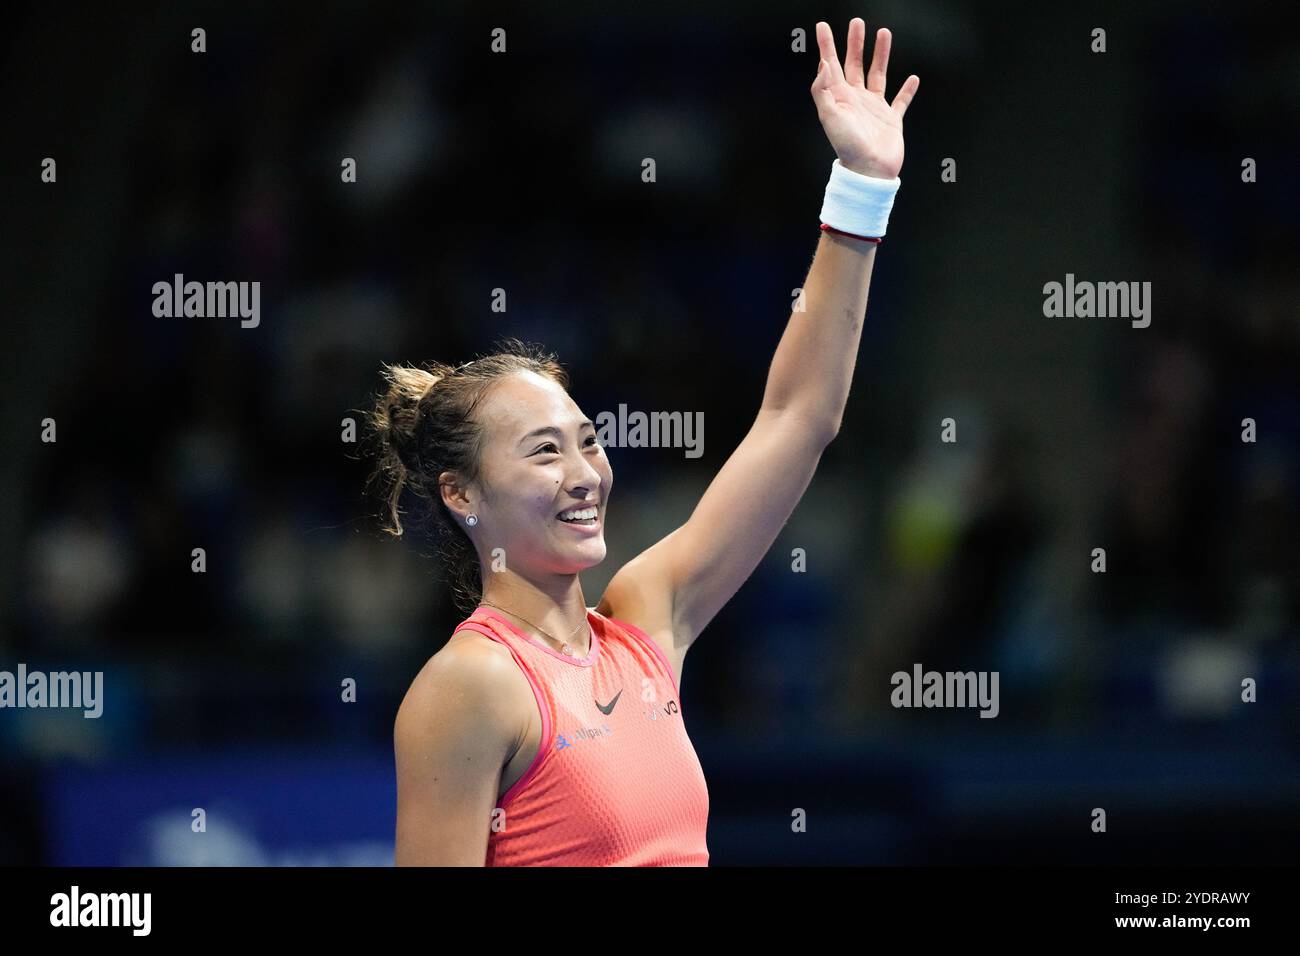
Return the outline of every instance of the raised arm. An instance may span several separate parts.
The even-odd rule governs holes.
[[[771,363],[762,403],[752,427],[711,483],[687,522],[623,567],[612,580],[598,609],[637,624],[665,648],[676,669],[692,641],[747,579],[772,544],[808,486],[825,447],[837,435],[854,371],[877,243],[823,231],[805,284],[801,304],[793,311]],[[841,164],[854,174],[878,180],[896,180],[903,161],[902,117],[920,82],[910,75],[890,105],[883,96],[891,36],[883,27],[877,32],[870,70],[863,74],[865,23],[857,17],[850,22],[846,59],[841,70],[830,28],[824,21],[815,25],[822,61],[811,90],[821,122]]]

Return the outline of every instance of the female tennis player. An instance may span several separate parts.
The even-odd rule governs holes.
[[[377,475],[388,483],[388,530],[401,534],[399,497],[411,490],[440,534],[457,593],[473,611],[415,677],[397,714],[394,731],[397,778],[397,865],[596,866],[707,865],[708,791],[685,726],[679,689],[684,658],[695,639],[758,565],[804,493],[825,448],[837,433],[848,396],[876,253],[898,186],[904,155],[902,118],[920,83],[912,74],[889,104],[884,98],[891,34],[878,29],[870,69],[864,72],[865,23],[857,17],[849,25],[843,68],[828,24],[815,25],[821,60],[811,91],[823,128],[836,154],[821,213],[822,231],[803,292],[777,347],[754,424],[710,484],[688,521],[618,570],[595,608],[587,607],[579,573],[602,562],[614,474],[593,426],[568,393],[568,376],[549,353],[512,339],[505,349],[460,366],[386,366],[387,387],[371,415],[381,446]]]

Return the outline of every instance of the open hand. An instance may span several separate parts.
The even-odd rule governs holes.
[[[866,27],[862,18],[853,18],[849,25],[845,58],[842,70],[829,23],[818,21],[815,28],[822,61],[811,90],[822,125],[842,164],[850,170],[869,176],[888,179],[898,176],[904,159],[903,116],[919,85],[919,77],[913,74],[903,83],[891,104],[885,100],[886,74],[892,35],[886,27],[877,30],[871,67],[864,77],[863,61]]]

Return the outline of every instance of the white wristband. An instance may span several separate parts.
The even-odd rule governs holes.
[[[895,196],[901,184],[901,178],[886,179],[866,176],[848,169],[836,158],[833,163],[821,211],[821,222],[838,230],[860,236],[883,237]]]

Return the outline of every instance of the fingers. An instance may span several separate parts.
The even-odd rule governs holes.
[[[821,82],[822,86],[828,86],[836,82],[845,82],[845,77],[836,50],[832,32],[830,27],[825,21],[818,21],[815,28],[821,57],[826,63],[826,69],[822,71]]]
[[[853,18],[849,25],[845,61],[842,69],[836,50],[832,30],[826,21],[817,21],[815,29],[821,57],[821,64],[812,86],[818,104],[834,105],[834,96],[828,92],[837,82],[862,87],[865,79],[865,89],[884,96],[887,80],[886,76],[892,41],[891,30],[881,27],[876,32],[870,69],[863,76],[863,59],[866,31],[865,22],[860,18]],[[891,105],[901,120],[919,87],[919,77],[914,74],[909,76],[897,93]]]
[[[891,105],[901,121],[919,86],[919,77],[914,74],[909,76],[897,93]]]
[[[827,71],[824,57],[819,64],[819,72],[812,85],[811,91],[813,95],[814,101],[820,115],[828,109],[833,111],[835,104],[835,97],[824,77]]]
[[[861,86],[864,80],[863,65],[864,40],[866,32],[865,23],[861,18],[853,18],[849,24],[846,43],[846,51],[844,65],[844,77],[850,85]]]
[[[892,37],[891,32],[886,28],[880,28],[876,34],[874,50],[870,70],[866,78],[866,89],[879,94],[883,96],[886,88],[886,73],[890,52]],[[859,45],[859,78],[861,61],[861,39]]]

